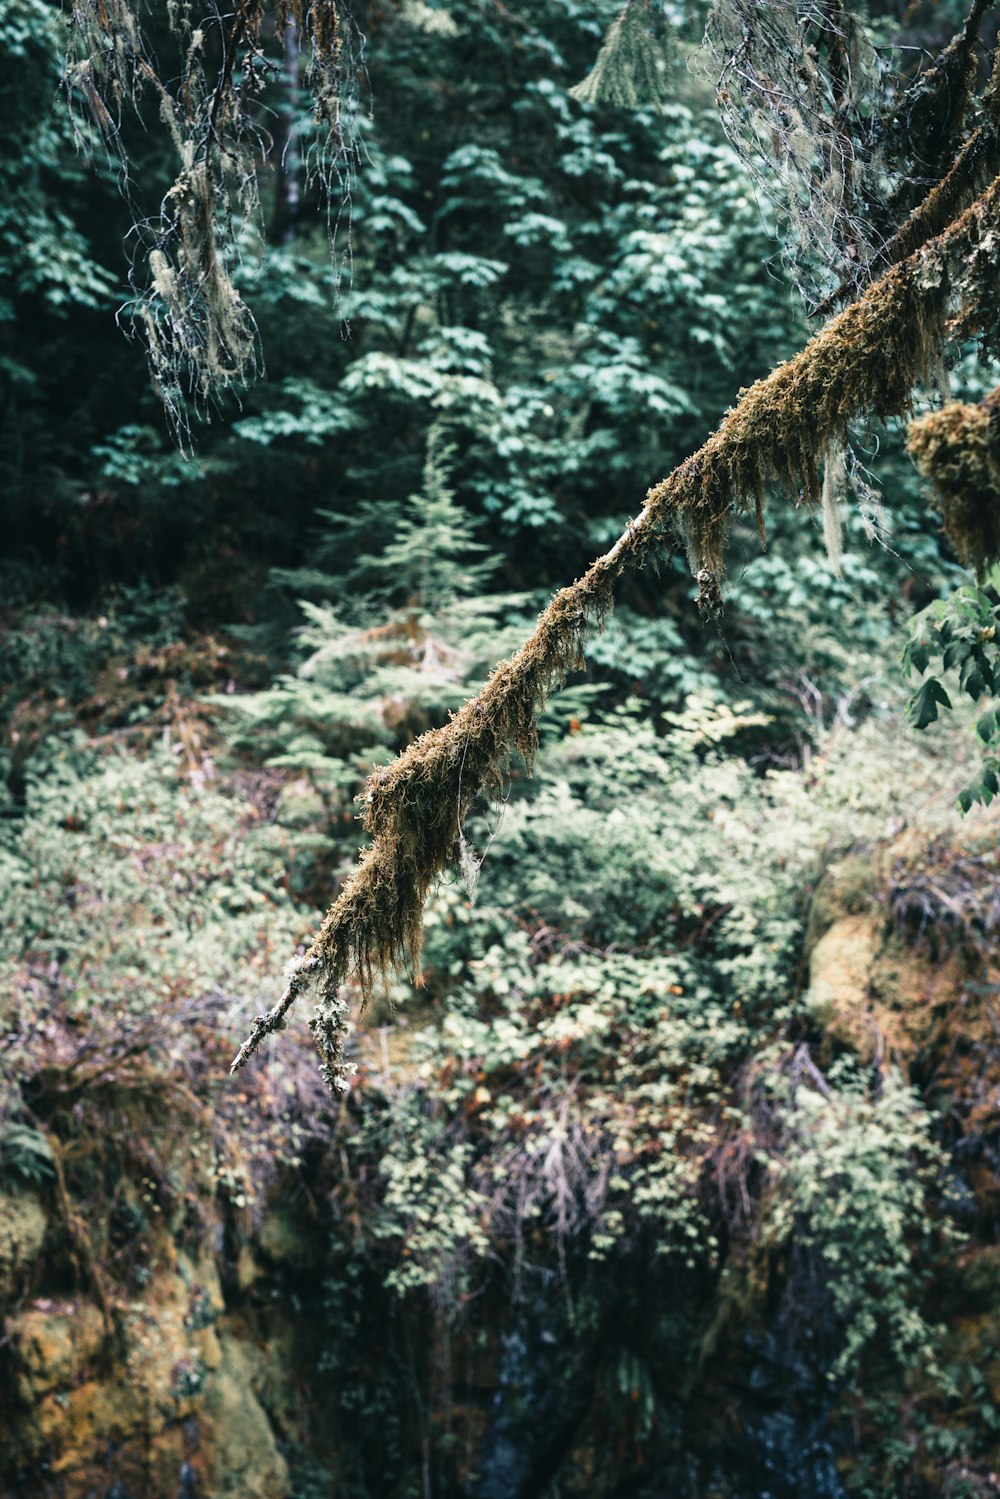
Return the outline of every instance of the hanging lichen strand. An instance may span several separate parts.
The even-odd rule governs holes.
[[[963,32],[949,45],[938,65],[922,77],[921,101],[936,100],[941,107],[941,117],[950,123],[951,144],[958,147],[950,161],[938,133],[934,148],[937,173],[929,178],[932,184],[861,272],[866,280],[886,267],[900,261],[954,220],[985,188],[994,175],[1000,156],[1000,48],[995,54],[991,78],[978,103],[976,127],[961,141],[961,129],[967,115],[973,80],[973,38],[985,7],[983,0],[976,0]],[[828,316],[837,304],[852,293],[858,282],[859,269],[855,269],[815,310],[818,316]],[[962,108],[939,98],[951,79],[963,54],[966,62],[961,94]],[[919,119],[918,103],[911,100],[911,91],[904,95],[896,111],[901,115],[904,102],[912,102]],[[898,194],[894,207],[899,208],[913,201]],[[903,126],[894,122],[892,132],[898,136]],[[904,185],[913,189],[912,180]]]
[[[260,123],[261,99],[281,66],[280,42],[293,27],[295,44],[309,48],[308,76],[321,138],[310,162],[330,196],[349,194],[354,146],[345,122],[345,89],[349,97],[356,71],[344,54],[349,22],[336,0],[238,0],[232,9],[211,0],[195,9],[190,0],[170,0],[165,9],[172,45],[177,49],[177,76],[168,83],[138,22],[134,0],[74,0],[71,15],[73,47],[65,78],[72,104],[82,104],[119,166],[122,189],[134,213],[129,270],[133,299],[128,309],[147,346],[152,378],[176,434],[183,439],[189,430],[188,401],[202,413],[229,386],[245,384],[259,370],[258,341],[254,320],[234,281],[244,229],[259,215],[257,174],[271,143]],[[143,112],[148,129],[156,116],[167,133],[177,165],[177,175],[154,216],[140,213],[131,182],[122,132],[127,111]]]
[[[922,474],[934,484],[940,501],[944,528],[961,561],[982,581],[987,570],[1000,560],[1000,386],[977,404],[950,403],[910,424],[907,446]]]
[[[861,9],[842,0],[714,0],[705,38],[717,61],[717,101],[725,129],[764,198],[772,203],[783,230],[783,259],[809,310],[824,316],[842,299],[856,295],[886,266],[904,257],[923,241],[923,220],[899,229],[918,204],[922,215],[939,219],[927,232],[939,232],[994,175],[984,163],[983,134],[995,131],[995,117],[967,141],[966,120],[975,83],[978,30],[989,0],[973,0],[965,25],[932,66],[910,80],[892,70],[888,56],[875,49],[866,33]],[[950,175],[948,188],[932,205],[927,194]]]
[[[706,42],[718,61],[717,99],[724,128],[752,177],[759,195],[772,203],[783,229],[783,260],[807,306],[814,306],[833,276],[838,282],[871,259],[877,245],[866,193],[881,174],[876,130],[883,71],[855,8],[834,0],[778,0],[763,7],[754,0],[715,0],[706,25]]]
[[[943,234],[887,273],[813,338],[802,352],[744,393],[706,445],[648,493],[645,506],[614,545],[579,580],[556,594],[519,652],[496,668],[481,692],[442,727],[421,736],[390,765],[371,774],[363,794],[364,826],[372,840],[327,916],[309,952],[289,966],[284,992],[269,1014],[258,1016],[232,1067],[243,1067],[264,1038],[282,1026],[297,997],[314,986],[319,1000],[312,1021],[324,1076],[334,1091],[348,1086],[343,1053],[346,1005],[339,990],[353,976],[366,998],[376,977],[406,958],[419,974],[423,907],[429,888],[458,855],[462,825],[474,802],[498,796],[511,757],[518,752],[530,763],[537,747],[537,716],[550,692],[583,663],[583,642],[610,609],[616,580],[684,537],[706,605],[719,601],[727,529],[734,514],[753,508],[762,530],[765,489],[770,485],[820,504],[819,470],[844,439],[850,422],[865,415],[886,418],[906,411],[913,389],[938,364],[948,337],[967,336],[995,319],[997,275],[1000,268],[1000,183],[1000,178]]]

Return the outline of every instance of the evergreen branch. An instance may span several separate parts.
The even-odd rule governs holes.
[[[671,51],[670,35],[661,6],[650,0],[628,0],[627,4],[612,22],[591,72],[568,92],[581,104],[633,109],[649,106],[661,107],[669,102],[668,71]]]
[[[518,751],[530,764],[538,745],[537,716],[551,692],[583,664],[583,641],[608,613],[618,578],[683,537],[705,606],[721,602],[725,536],[733,514],[753,508],[763,535],[763,493],[767,483],[819,505],[819,465],[861,415],[885,418],[906,412],[915,386],[932,371],[948,338],[985,329],[994,337],[996,277],[1000,263],[1000,177],[941,234],[889,271],[812,338],[802,351],[744,392],[703,447],[648,493],[644,507],[613,546],[579,579],[556,594],[519,650],[496,668],[478,696],[465,704],[446,725],[423,734],[389,766],[372,772],[363,794],[364,825],[372,840],[326,916],[311,948],[290,970],[285,990],[271,1014],[258,1018],[232,1066],[243,1066],[266,1035],[281,1027],[295,999],[314,978],[320,989],[314,1028],[321,1051],[324,1077],[337,1089],[346,1086],[340,987],[355,975],[366,999],[376,978],[407,956],[419,973],[424,901],[433,883],[457,856],[466,811],[478,797],[498,796],[509,759]]]

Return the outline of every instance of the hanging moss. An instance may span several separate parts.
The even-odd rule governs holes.
[[[278,0],[272,7],[250,0],[229,9],[212,0],[196,13],[188,0],[169,0],[165,13],[181,63],[175,78],[160,69],[139,19],[143,8],[134,0],[73,0],[70,22],[73,42],[64,80],[72,103],[82,105],[118,165],[123,192],[132,205],[128,156],[122,132],[123,114],[151,93],[176,160],[176,176],[156,216],[137,219],[128,240],[133,298],[128,308],[146,343],[153,382],[178,437],[188,435],[188,399],[203,413],[229,387],[248,383],[259,371],[257,330],[251,313],[234,285],[233,271],[240,258],[240,228],[260,211],[256,177],[272,145],[261,121],[260,101],[279,66],[272,38],[290,28],[308,50],[307,81],[320,131],[309,165],[331,198],[346,194],[356,149],[345,126],[344,95],[356,91],[352,61],[344,52],[349,18],[338,0]]]
[[[841,516],[841,503],[846,487],[845,449],[841,443],[834,443],[826,456],[821,501],[822,509],[824,542],[831,567],[835,574],[840,575],[843,546],[843,530]]]
[[[655,0],[629,0],[609,28],[594,65],[587,77],[569,91],[573,97],[583,104],[635,109],[645,106],[661,106],[669,100],[668,86],[671,40],[662,5]]]
[[[913,388],[934,369],[947,337],[972,333],[981,308],[994,300],[1000,252],[1000,177],[984,196],[933,242],[887,274],[811,340],[799,354],[743,393],[703,447],[648,493],[643,511],[579,580],[557,593],[518,652],[495,669],[482,691],[443,726],[422,735],[391,764],[372,773],[363,792],[364,826],[372,841],[326,917],[310,951],[288,973],[285,991],[272,1011],[257,1018],[232,1067],[244,1066],[263,1038],[281,1027],[294,1001],[307,987],[318,986],[320,1007],[315,1026],[325,1078],[343,1086],[343,1007],[337,991],[353,975],[366,998],[376,978],[406,957],[419,974],[424,901],[432,885],[459,855],[461,828],[474,801],[497,797],[512,754],[519,753],[530,764],[538,744],[538,711],[570,671],[582,667],[584,639],[605,620],[619,576],[683,540],[706,607],[718,607],[725,567],[725,537],[733,513],[761,509],[768,485],[820,504],[819,465],[859,415],[885,418],[906,412]]]
[[[763,198],[772,203],[782,227],[782,256],[791,279],[810,307],[830,281],[850,280],[858,289],[865,283],[860,274],[884,236],[874,221],[872,201],[885,177],[878,112],[884,66],[866,30],[859,7],[836,0],[825,0],[821,7],[808,0],[714,0],[707,16],[705,38],[718,66],[716,94],[724,129]]]
[[[978,404],[952,403],[910,424],[907,447],[923,475],[934,484],[940,502],[945,532],[962,562],[982,581],[985,572],[1000,559],[1000,387]]]
[[[865,277],[869,278],[883,268],[900,262],[945,229],[987,186],[995,174],[1000,144],[1000,49],[997,49],[990,81],[981,98],[978,124],[961,145],[944,174],[887,239],[865,269]],[[857,286],[857,274],[845,279],[816,309],[816,316],[828,316]],[[964,107],[959,120],[964,119]]]

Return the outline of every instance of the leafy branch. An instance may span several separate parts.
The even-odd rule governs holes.
[[[959,689],[977,702],[987,693],[1000,696],[1000,645],[998,641],[1000,603],[994,603],[995,593],[972,585],[961,587],[946,600],[938,600],[911,621],[910,637],[901,654],[901,664],[907,673],[927,674],[933,661],[940,663],[913,692],[906,706],[907,717],[915,728],[921,731],[939,718],[939,708],[951,711],[953,704],[938,674],[952,673],[957,679]],[[988,806],[1000,789],[1000,707],[994,706],[979,717],[976,728],[977,736],[988,751],[974,780],[958,794],[958,805],[964,814],[977,802]]]

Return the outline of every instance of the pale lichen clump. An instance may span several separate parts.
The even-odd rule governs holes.
[[[345,1053],[349,1030],[349,1005],[339,994],[326,992],[316,1006],[309,1023],[320,1057],[320,1073],[333,1096],[347,1092],[356,1069],[355,1064],[346,1061]]]
[[[725,565],[725,538],[733,514],[750,509],[762,514],[765,489],[776,486],[794,498],[821,504],[819,472],[825,457],[844,441],[851,422],[866,415],[883,418],[906,413],[914,388],[935,369],[947,338],[968,335],[981,328],[981,312],[993,299],[1000,260],[1000,178],[945,233],[889,272],[812,339],[799,354],[745,392],[706,444],[647,494],[646,505],[614,545],[579,580],[557,593],[516,655],[496,668],[481,692],[446,724],[419,737],[393,763],[372,773],[363,795],[363,822],[371,841],[326,917],[315,941],[271,1013],[259,1018],[232,1065],[243,1066],[263,1036],[280,1027],[299,992],[316,982],[322,1019],[313,1022],[327,1074],[339,1088],[343,1014],[339,990],[352,977],[366,998],[377,978],[405,958],[419,975],[424,902],[432,885],[460,855],[462,828],[475,801],[498,798],[510,758],[519,753],[530,766],[538,744],[537,716],[549,694],[583,663],[583,640],[605,619],[619,577],[684,539],[706,603],[717,607]]]

